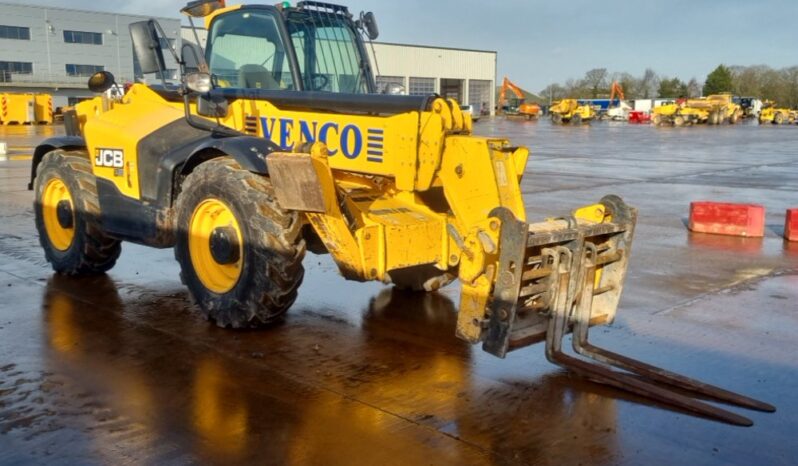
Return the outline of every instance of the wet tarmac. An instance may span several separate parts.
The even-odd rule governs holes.
[[[617,322],[593,332],[596,341],[609,348],[776,404],[777,413],[742,412],[756,423],[747,429],[706,420],[578,378],[546,362],[541,345],[520,349],[501,361],[455,338],[457,285],[429,295],[407,294],[377,283],[355,284],[342,280],[329,256],[308,255],[300,297],[283,323],[262,331],[226,331],[206,322],[194,311],[180,280],[172,252],[125,244],[118,265],[106,276],[78,280],[54,275],[44,260],[33,224],[31,193],[27,191],[30,146],[59,128],[0,127],[0,139],[11,146],[11,161],[0,162],[0,464],[372,464],[693,465],[795,464],[798,459],[798,338],[798,245],[781,240],[785,208],[798,206],[798,126],[664,128],[600,122],[579,128],[549,126],[548,122],[485,120],[475,125],[476,133],[506,136],[533,149],[523,186],[530,219],[560,214],[613,192],[641,210],[634,250]],[[752,239],[690,234],[685,227],[690,200],[761,202],[768,209],[766,238]]]

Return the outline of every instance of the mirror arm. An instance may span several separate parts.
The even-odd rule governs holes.
[[[190,102],[189,93],[185,92],[183,96],[184,100],[184,104],[185,118],[188,124],[194,128],[201,130],[210,132],[215,136],[228,137],[245,135],[243,133],[218,123],[214,125],[202,119],[197,119],[190,113]]]

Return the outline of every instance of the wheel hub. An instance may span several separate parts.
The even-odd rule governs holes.
[[[74,211],[72,198],[64,181],[54,176],[46,182],[39,199],[37,199],[47,237],[50,243],[56,250],[63,251],[68,250],[72,243],[75,235],[74,224]]]
[[[66,200],[60,200],[56,206],[56,217],[58,222],[61,227],[66,229],[73,228],[74,224],[74,219],[73,215],[72,206],[70,202]]]
[[[229,292],[235,287],[241,275],[244,261],[244,254],[242,249],[243,239],[241,229],[233,211],[225,202],[214,198],[209,198],[200,202],[195,208],[188,225],[189,245],[189,252],[194,270],[198,279],[210,291],[221,294]]]
[[[230,226],[216,227],[212,232],[209,239],[209,245],[212,257],[217,263],[225,265],[233,264],[239,261],[240,257],[240,246],[238,242],[238,236],[234,228]]]

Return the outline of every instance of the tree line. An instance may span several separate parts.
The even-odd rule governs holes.
[[[765,65],[745,66],[728,66],[721,64],[706,76],[704,82],[700,82],[694,77],[685,82],[679,78],[659,74],[648,67],[640,77],[626,72],[609,72],[605,67],[588,70],[582,79],[569,79],[563,83],[552,83],[540,92],[540,99],[545,102],[569,98],[609,98],[611,82],[616,81],[622,86],[626,99],[635,99],[697,97],[724,92],[730,92],[739,96],[747,96],[776,101],[779,105],[794,108],[798,107],[798,65],[777,70]]]

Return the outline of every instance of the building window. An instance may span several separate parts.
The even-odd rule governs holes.
[[[468,81],[468,103],[470,104],[479,105],[482,113],[490,111],[491,92],[492,86],[490,80],[480,80],[472,79]]]
[[[0,39],[9,39],[26,40],[30,40],[30,29],[26,27],[0,25]]]
[[[409,95],[427,95],[435,93],[435,78],[431,78],[409,77]]]
[[[32,62],[22,62],[4,61],[0,61],[0,72],[5,72],[11,74],[32,74]]]
[[[69,64],[65,64],[67,76],[80,77],[89,77],[96,73],[104,70],[104,66],[98,65],[91,65]]]
[[[75,31],[63,30],[64,42],[69,43],[84,44],[103,45],[103,40],[101,33],[89,32]]]
[[[376,84],[377,92],[384,92],[387,85],[392,83],[402,85],[400,86],[406,87],[405,82],[405,78],[400,76],[376,76]]]
[[[12,75],[17,74],[32,74],[32,63],[28,62],[22,62],[0,61],[0,82],[12,82]]]

